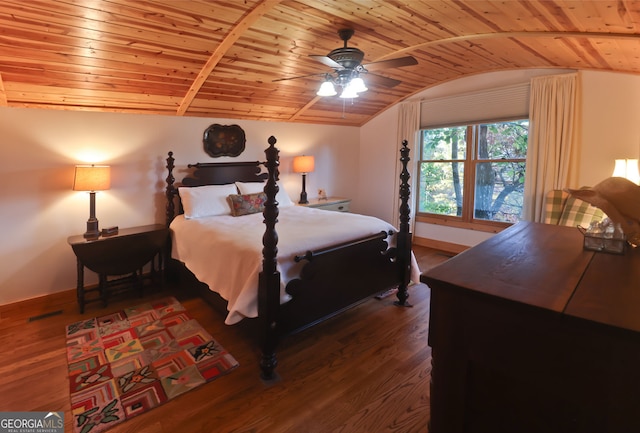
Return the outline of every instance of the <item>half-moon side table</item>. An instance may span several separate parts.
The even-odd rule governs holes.
[[[162,277],[164,265],[164,250],[168,240],[168,228],[161,224],[149,225],[120,229],[117,233],[109,236],[102,236],[95,239],[86,239],[81,235],[70,236],[68,240],[77,258],[77,297],[80,313],[84,313],[84,308],[87,303],[101,301],[105,307],[110,294],[134,287],[139,289],[142,294],[143,280],[142,270],[145,265],[150,264],[151,268],[151,277],[155,278],[159,273]],[[84,289],[84,271],[85,267],[99,275],[98,287],[90,289]],[[85,300],[86,293],[98,291],[98,296]]]

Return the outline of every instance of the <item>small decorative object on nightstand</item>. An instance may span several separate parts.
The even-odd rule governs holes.
[[[351,199],[336,197],[329,197],[324,199],[320,198],[312,199],[306,204],[304,206],[326,210],[344,212],[349,212],[350,205]]]
[[[164,262],[163,252],[168,240],[168,228],[161,224],[150,225],[121,229],[117,229],[109,235],[92,239],[87,239],[82,235],[69,236],[68,240],[77,258],[77,298],[81,314],[86,303],[100,301],[106,306],[110,291],[119,291],[133,286],[138,288],[142,291],[143,282],[142,269],[146,264],[151,263],[151,277],[155,277],[159,272],[162,277]],[[85,267],[98,274],[99,278],[98,288],[85,290],[84,283],[84,271]],[[99,296],[91,299],[85,299],[85,294],[96,290]]]

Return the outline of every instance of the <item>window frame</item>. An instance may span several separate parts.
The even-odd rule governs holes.
[[[496,221],[475,218],[475,203],[476,169],[478,164],[496,162],[504,163],[515,162],[526,162],[526,158],[492,159],[481,159],[477,156],[478,152],[478,132],[480,125],[529,120],[528,117],[519,116],[494,120],[471,122],[467,124],[422,127],[419,132],[420,140],[419,157],[417,162],[418,166],[418,187],[420,183],[420,166],[426,162],[438,162],[442,163],[459,162],[464,163],[464,175],[462,187],[462,215],[445,215],[419,211],[419,207],[422,191],[418,191],[415,201],[416,209],[416,221],[432,224],[496,233],[514,224],[510,222]],[[423,159],[423,153],[424,131],[429,130],[461,126],[466,128],[467,139],[464,159],[444,159],[440,160],[428,159]]]

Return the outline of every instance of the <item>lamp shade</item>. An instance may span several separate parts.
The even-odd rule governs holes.
[[[365,84],[363,79],[359,77],[355,77],[357,78],[353,78],[349,84],[353,89],[356,93],[359,93],[367,91],[368,89]]]
[[[314,160],[314,156],[298,156],[293,158],[293,171],[296,173],[308,173],[313,172],[315,167]]]
[[[621,177],[625,178],[634,183],[639,184],[640,182],[640,175],[638,167],[638,159],[616,159],[615,162],[613,177]]]
[[[318,96],[333,96],[337,94],[337,93],[333,84],[331,81],[327,80],[327,81],[323,82],[317,93]]]
[[[80,191],[91,191],[108,190],[110,187],[110,166],[94,165],[82,165],[75,167],[75,172],[73,190]]]
[[[355,87],[350,82],[343,90],[340,95],[339,97],[345,99],[351,99],[356,98],[359,96],[355,89]]]

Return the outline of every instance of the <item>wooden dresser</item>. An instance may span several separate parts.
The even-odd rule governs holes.
[[[624,256],[582,250],[583,238],[577,228],[524,222],[517,224],[422,275],[422,281],[431,286],[431,308],[429,343],[433,351],[431,394],[431,433],[448,432],[640,432],[640,249],[628,249]]]

